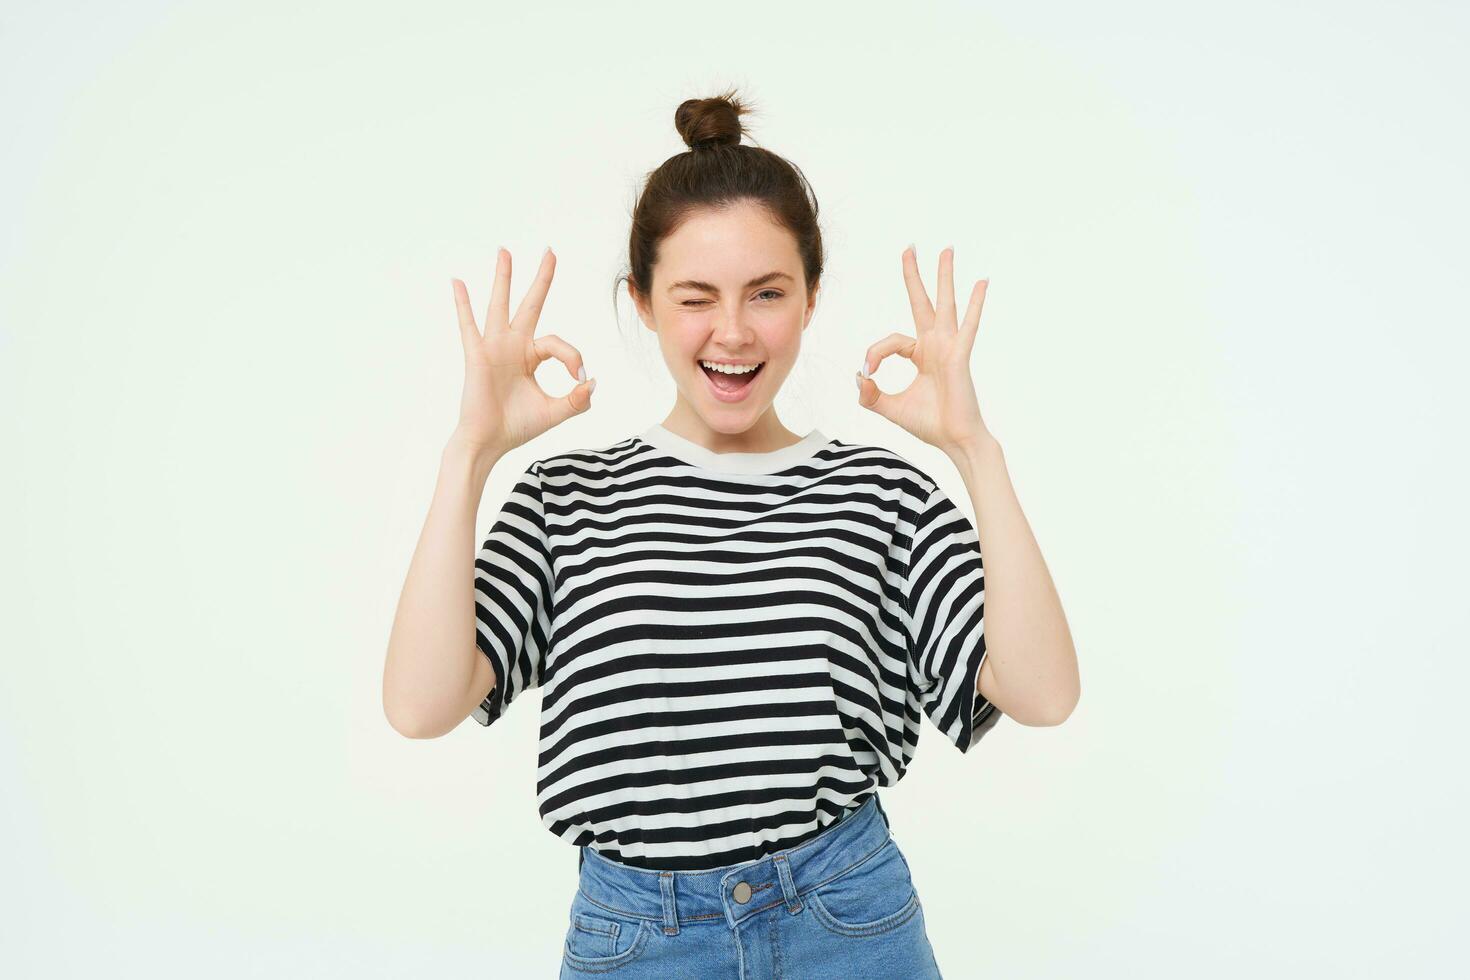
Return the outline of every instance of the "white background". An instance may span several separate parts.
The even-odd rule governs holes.
[[[599,383],[593,408],[508,457],[486,488],[480,532],[530,459],[620,440],[667,415],[674,392],[653,339],[614,291],[640,177],[682,147],[672,124],[677,103],[734,85],[755,102],[754,139],[799,163],[816,188],[830,259],[818,312],[776,408],[789,428],[896,448],[969,503],[944,456],[857,404],[851,378],[869,342],[911,326],[899,257],[913,241],[931,290],[939,249],[954,244],[960,305],[977,277],[992,278],[974,366],[981,402],[1062,596],[1080,656],[1084,696],[1065,726],[1037,730],[1007,719],[963,757],[926,720],[915,767],[884,795],[947,978],[1445,976],[1462,972],[1466,805],[1466,431],[1466,8],[1447,3],[582,4],[8,3],[0,17],[0,423],[4,443],[0,720],[0,973],[17,977],[537,977],[554,975],[577,871],[575,849],[540,827],[533,799],[538,692],[488,730],[467,721],[444,739],[408,741],[387,726],[379,695],[388,628],[458,406],[462,362],[448,278],[463,277],[482,311],[498,244],[515,255],[514,305],[547,243],[560,259],[541,327],[578,345]],[[539,375],[553,394],[572,383],[554,360]],[[887,391],[911,377],[896,358],[878,376]]]

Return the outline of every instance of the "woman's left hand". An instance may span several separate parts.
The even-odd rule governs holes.
[[[953,281],[953,247],[939,253],[937,308],[931,303],[919,273],[913,247],[903,251],[903,270],[916,328],[916,336],[894,333],[870,346],[865,354],[864,371],[857,374],[859,403],[898,424],[913,435],[951,455],[980,440],[991,438],[982,418],[969,364],[988,282],[980,279],[973,288],[963,323],[957,323]],[[907,388],[896,394],[883,393],[871,376],[886,357],[894,354],[911,359],[918,373]]]

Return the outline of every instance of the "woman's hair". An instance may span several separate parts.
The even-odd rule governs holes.
[[[809,296],[822,274],[825,256],[818,221],[818,202],[803,174],[793,163],[761,147],[740,144],[745,131],[739,117],[752,111],[750,101],[736,98],[733,88],[719,96],[683,101],[675,112],[675,127],[690,149],[670,157],[648,175],[634,206],[630,236],[628,271],[614,281],[614,304],[619,284],[626,278],[642,297],[649,294],[660,242],[674,231],[692,213],[703,208],[723,208],[746,200],[763,206],[773,218],[793,234],[801,258]]]

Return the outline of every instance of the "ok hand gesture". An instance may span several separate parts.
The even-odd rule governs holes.
[[[979,279],[973,288],[963,323],[957,323],[953,283],[953,248],[946,248],[940,255],[938,271],[938,306],[932,305],[920,276],[912,246],[902,254],[903,270],[915,323],[916,337],[896,332],[870,346],[865,353],[864,370],[857,375],[859,403],[898,424],[916,437],[953,455],[963,447],[989,435],[982,418],[969,366],[988,281]],[[884,393],[871,377],[885,358],[894,354],[910,359],[919,373],[907,388],[896,394]]]
[[[496,275],[482,333],[475,322],[465,284],[459,279],[452,280],[465,359],[465,380],[456,438],[477,449],[504,454],[570,417],[588,410],[596,380],[587,378],[580,352],[556,335],[533,336],[554,273],[555,255],[547,249],[536,277],[511,320],[508,315],[511,268],[511,254],[502,247],[497,254]],[[555,356],[579,382],[565,397],[551,397],[541,389],[534,376],[539,363]]]

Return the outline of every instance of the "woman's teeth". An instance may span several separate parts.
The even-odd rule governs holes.
[[[709,370],[716,371],[728,374],[742,374],[751,372],[758,368],[762,362],[748,365],[727,365],[714,362],[704,361],[700,361],[701,366]]]
[[[713,387],[719,391],[729,393],[737,392],[751,384],[764,362],[748,365],[725,365],[707,361],[698,361]]]

